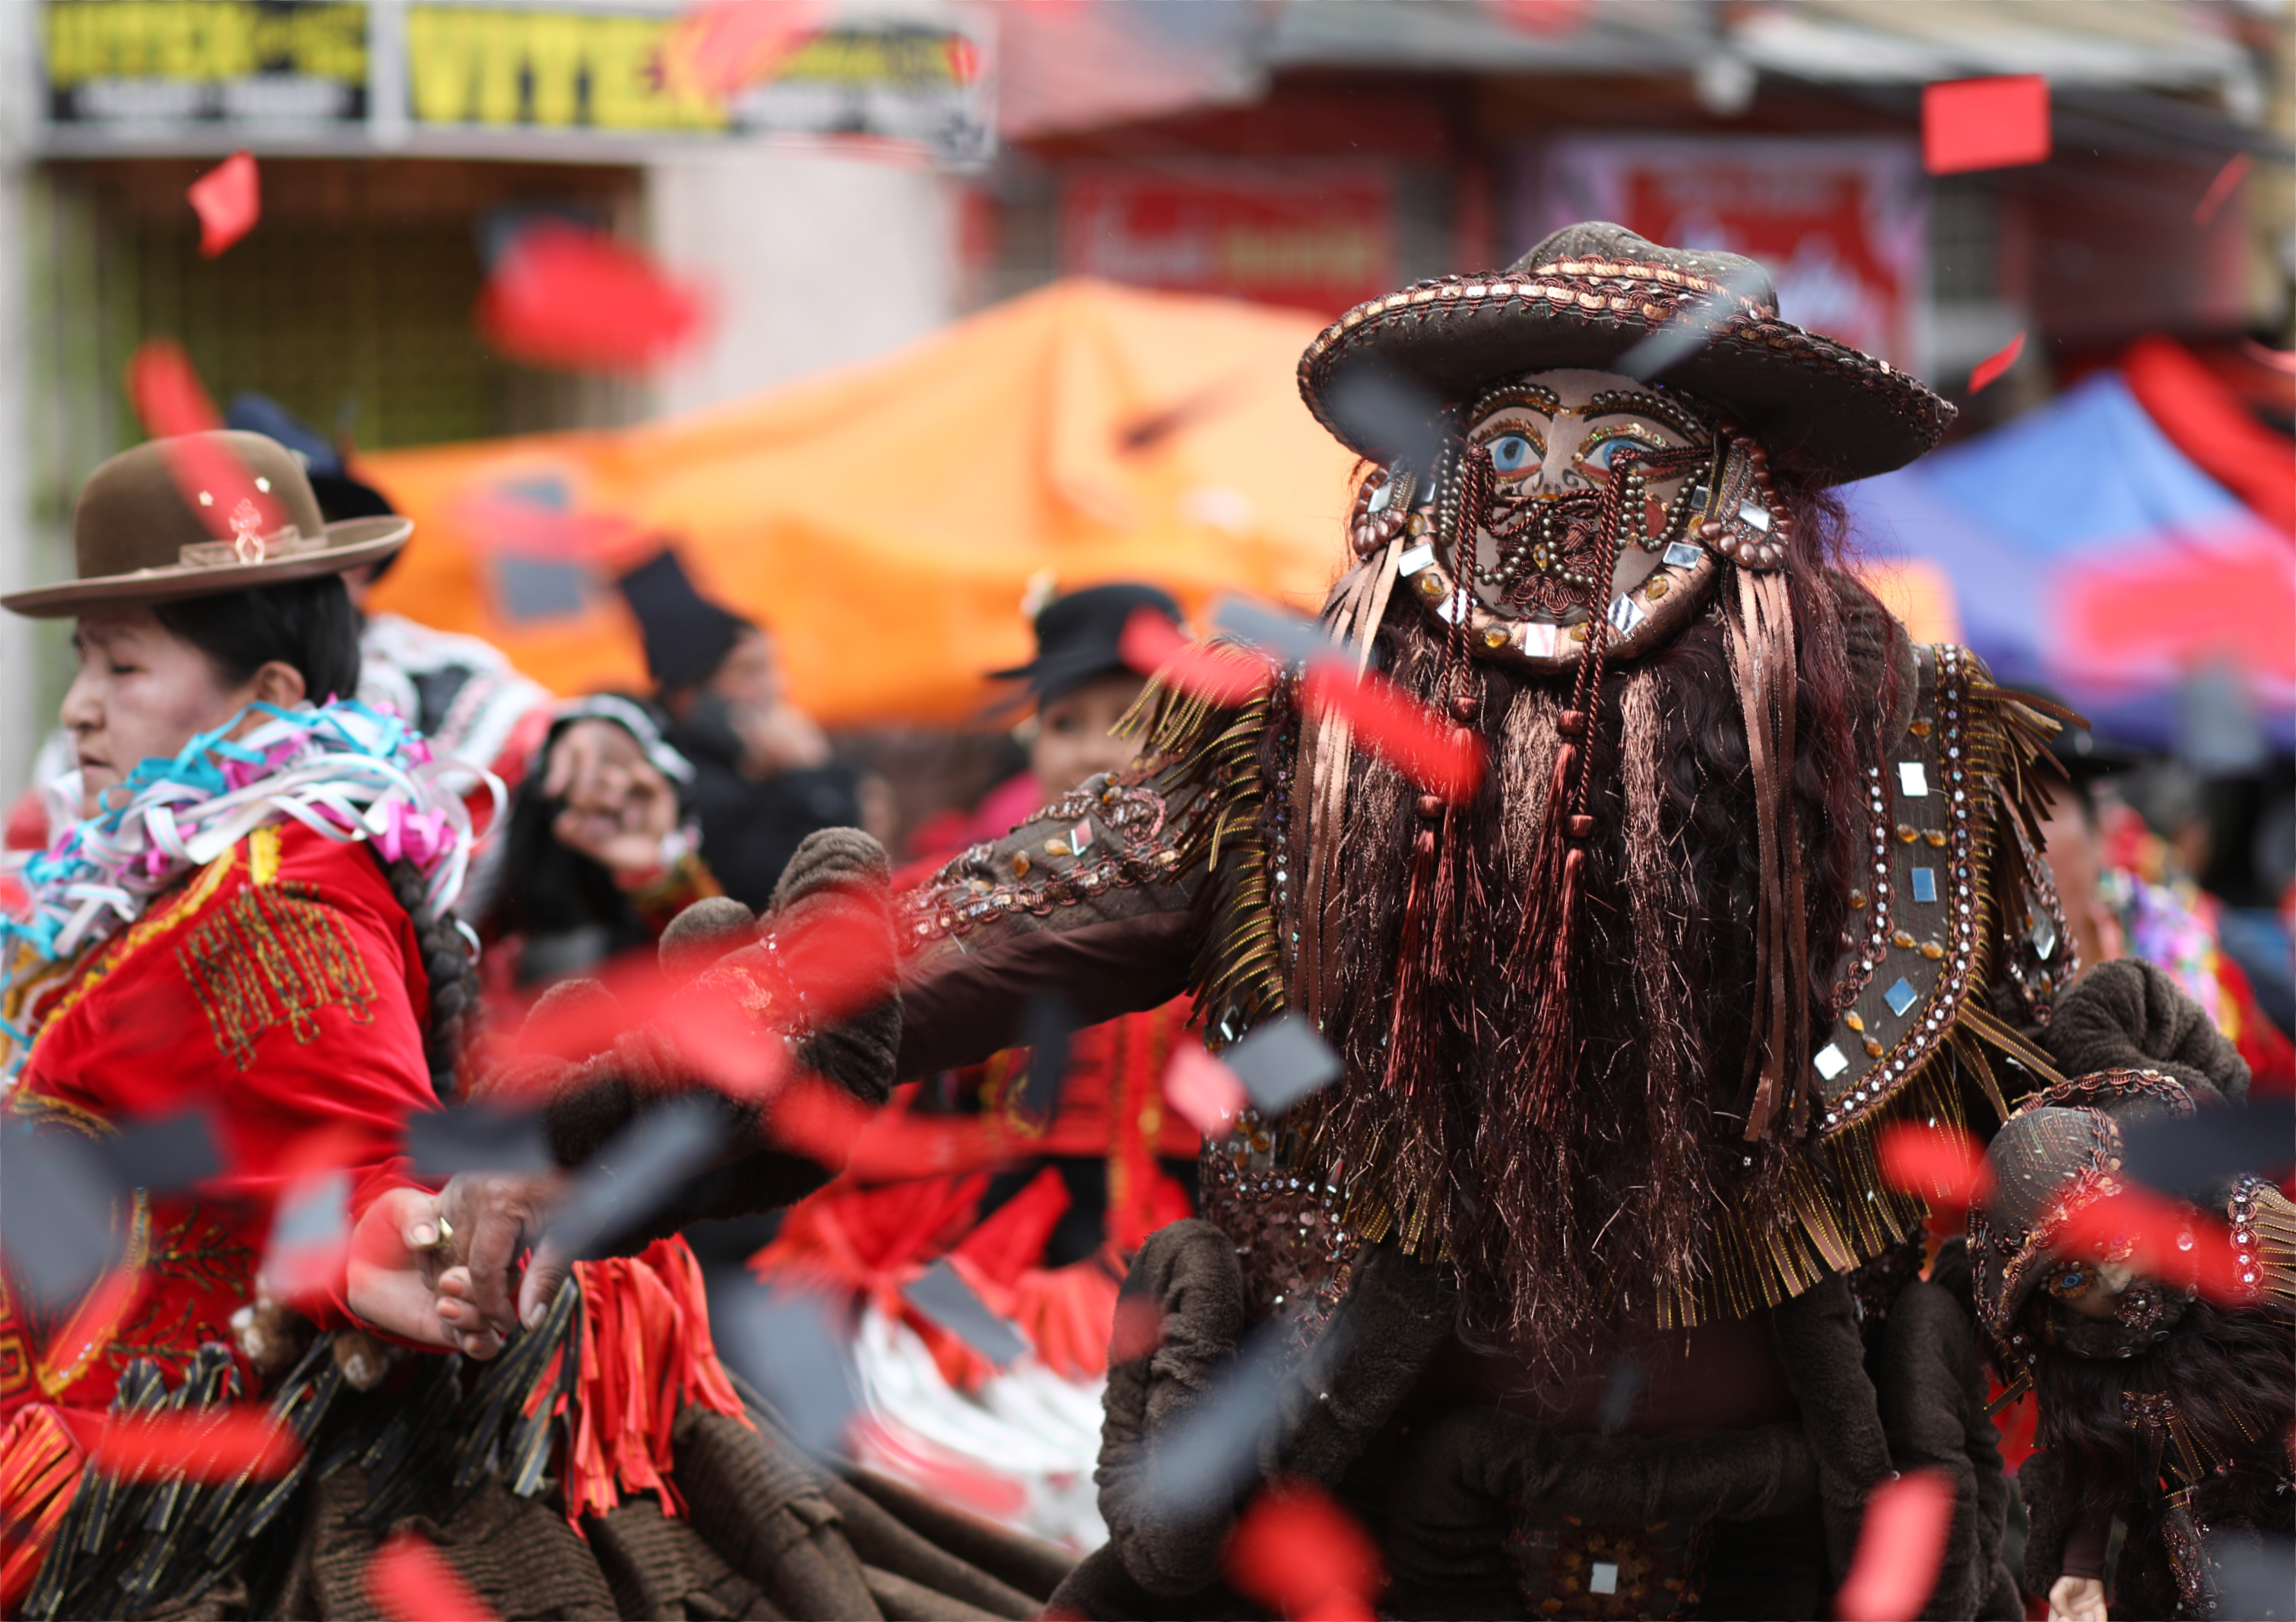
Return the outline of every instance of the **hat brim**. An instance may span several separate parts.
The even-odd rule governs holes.
[[[986,672],[988,680],[1026,682],[1029,694],[1039,697],[1062,693],[1101,676],[1138,675],[1114,650],[1096,649],[1039,658],[1020,666]]]
[[[27,618],[62,618],[94,610],[139,608],[337,574],[390,559],[406,544],[413,530],[412,520],[395,516],[345,520],[324,527],[325,547],[278,559],[242,564],[177,565],[76,580],[0,596],[0,608]]]
[[[1529,371],[1579,368],[1616,371],[1631,348],[1677,320],[1673,307],[1588,291],[1595,283],[1540,272],[1520,279],[1455,280],[1357,308],[1326,330],[1301,357],[1299,387],[1313,414],[1348,446],[1382,464],[1422,448],[1407,443],[1408,401],[1455,404],[1497,380]],[[1771,316],[1732,320],[1652,380],[1692,393],[1732,415],[1767,449],[1775,465],[1838,483],[1904,467],[1935,446],[1956,413],[1923,382],[1876,358]]]

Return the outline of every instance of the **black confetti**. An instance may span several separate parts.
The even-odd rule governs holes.
[[[1259,1025],[1220,1056],[1242,1084],[1254,1106],[1262,1115],[1274,1117],[1338,1079],[1343,1070],[1341,1060],[1306,1019],[1294,1015],[1286,1015]]]
[[[425,1112],[411,1117],[407,1129],[407,1151],[417,1176],[436,1179],[472,1172],[529,1174],[547,1172],[555,1167],[539,1111],[505,1110],[481,1102],[446,1110]]]
[[[945,1258],[935,1262],[926,1274],[904,1287],[901,1293],[907,1304],[1003,1370],[1030,1348],[1028,1341],[1012,1323],[993,1313]]]
[[[688,1096],[650,1110],[619,1133],[574,1174],[572,1184],[550,1219],[544,1241],[569,1257],[595,1255],[676,1199],[690,1176],[716,1154],[724,1127],[720,1107],[711,1099]]]

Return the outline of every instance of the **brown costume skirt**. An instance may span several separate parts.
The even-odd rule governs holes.
[[[525,1498],[490,1478],[450,1511],[417,1505],[383,1526],[364,1524],[371,1490],[366,1472],[351,1463],[305,1483],[296,1503],[230,1573],[189,1602],[161,1597],[141,1614],[154,1618],[374,1618],[383,1615],[365,1586],[368,1564],[389,1536],[409,1528],[427,1537],[496,1614],[505,1618],[1018,1618],[1034,1617],[1074,1562],[1054,1547],[931,1502],[904,1485],[857,1466],[827,1466],[806,1455],[755,1393],[743,1392],[756,1430],[713,1412],[686,1407],[673,1430],[674,1478],[686,1512],[669,1516],[652,1494],[636,1495],[574,1531],[555,1487]]]

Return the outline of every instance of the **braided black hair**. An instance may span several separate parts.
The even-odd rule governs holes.
[[[414,925],[419,954],[430,983],[430,1020],[424,1040],[424,1056],[433,1087],[442,1103],[454,1101],[465,1058],[474,1050],[480,1027],[481,1001],[476,966],[451,910],[433,911],[428,908],[425,879],[412,861],[402,858],[381,862],[394,895]]]

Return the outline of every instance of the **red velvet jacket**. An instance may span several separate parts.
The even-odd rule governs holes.
[[[289,823],[258,831],[148,906],[138,921],[26,989],[7,1014],[37,1039],[9,1104],[14,1115],[99,1138],[125,1123],[198,1109],[209,1111],[225,1167],[193,1195],[137,1196],[119,1217],[128,1231],[119,1289],[100,1288],[54,1322],[35,1322],[0,1280],[0,1418],[29,1401],[99,1412],[109,1405],[119,1372],[135,1357],[155,1357],[173,1380],[201,1342],[231,1343],[230,1314],[250,1299],[275,1203],[299,1171],[322,1165],[350,1170],[352,1220],[383,1191],[408,1181],[398,1156],[408,1115],[438,1107],[422,1048],[430,991],[410,920],[394,897],[375,854]],[[332,1291],[333,1325],[344,1321],[340,1280]]]

